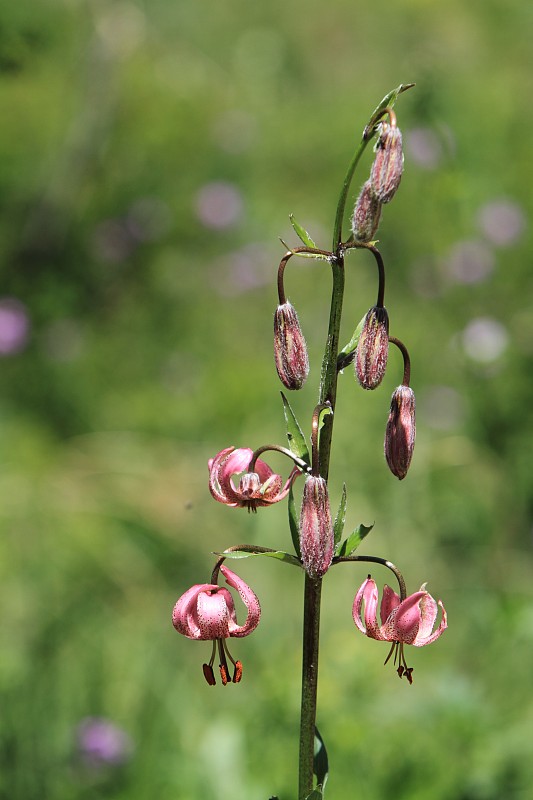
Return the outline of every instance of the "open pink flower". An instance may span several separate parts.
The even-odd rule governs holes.
[[[220,570],[230,586],[237,590],[248,612],[244,625],[238,626],[233,598],[228,590],[215,584],[199,584],[192,587],[182,595],[174,606],[172,618],[174,626],[178,632],[189,638],[199,640],[213,640],[212,654],[209,663],[203,665],[204,676],[210,685],[215,685],[213,666],[217,645],[220,659],[220,670],[223,686],[230,680],[226,655],[235,667],[232,680],[235,684],[240,681],[242,674],[242,665],[240,661],[235,661],[230,653],[225,640],[230,637],[243,637],[254,631],[259,622],[261,610],[257,596],[245,582],[225,566],[221,566]]]
[[[397,593],[385,584],[380,610],[381,626],[377,620],[378,589],[375,582],[369,575],[358,591],[354,601],[352,613],[355,624],[361,632],[374,639],[393,643],[385,664],[395,652],[394,664],[398,662],[398,671],[399,677],[405,676],[412,684],[412,668],[407,667],[403,651],[403,644],[410,644],[419,647],[429,644],[439,638],[447,626],[446,612],[440,600],[437,602],[425,589],[424,583],[419,591],[409,596],[402,601]],[[437,604],[442,610],[442,619],[437,629],[433,630],[437,615]],[[364,623],[361,615],[363,602],[364,602]]]
[[[217,501],[232,507],[246,507],[250,511],[256,511],[257,507],[270,505],[283,499],[288,493],[291,485],[300,470],[295,467],[284,485],[281,476],[274,473],[268,465],[260,459],[256,460],[254,472],[246,472],[252,458],[253,452],[250,448],[240,448],[228,447],[208,461],[209,475],[209,488],[212,495]],[[237,490],[231,476],[243,473]]]

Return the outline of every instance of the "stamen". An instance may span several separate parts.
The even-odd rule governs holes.
[[[211,665],[203,663],[203,673],[207,683],[210,685],[215,685],[216,682],[213,669]]]
[[[233,676],[233,683],[239,683],[242,677],[242,664],[240,661],[236,661],[238,662],[235,662],[235,668]]]
[[[220,662],[219,666],[222,683],[225,686],[228,682],[228,668],[223,638],[217,640]]]
[[[385,661],[384,660],[384,665],[386,665],[397,648],[397,642],[393,642],[390,650]],[[396,663],[396,655],[395,653],[394,663]]]

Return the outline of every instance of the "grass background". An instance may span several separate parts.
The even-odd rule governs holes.
[[[386,470],[381,442],[391,394],[402,367],[392,359],[383,386],[373,393],[359,391],[350,369],[341,377],[331,476],[332,503],[348,485],[348,526],[376,521],[365,548],[400,565],[412,591],[423,581],[448,609],[450,628],[436,646],[408,653],[416,678],[411,688],[382,666],[384,647],[356,634],[350,607],[365,570],[337,568],[325,579],[319,721],[331,757],[328,796],[422,800],[527,800],[533,779],[530,752],[533,712],[531,688],[533,472],[531,468],[533,319],[531,300],[531,38],[533,7],[526,0],[354,2],[139,0],[31,0],[0,6],[0,261],[3,304],[30,323],[27,339],[2,354],[0,404],[0,552],[1,638],[0,797],[9,799],[248,800],[296,796],[302,578],[283,564],[250,560],[238,565],[261,599],[264,614],[256,634],[231,648],[245,664],[240,686],[207,688],[200,671],[210,647],[178,638],[169,624],[171,605],[190,584],[209,580],[213,551],[242,541],[289,548],[284,504],[253,516],[215,504],[207,491],[206,460],[224,447],[284,442],[283,419],[271,349],[276,267],[283,252],[277,236],[294,241],[287,218],[292,211],[322,247],[328,247],[340,183],[362,127],[381,96],[401,82],[418,83],[396,106],[406,146],[406,173],[396,199],[384,211],[379,237],[387,269],[387,301],[392,331],[410,347],[418,406],[418,440],[410,476],[400,484]],[[287,270],[287,285],[308,340],[312,367],[309,384],[291,400],[302,423],[311,419],[327,322],[328,271],[302,261]],[[87,716],[103,716],[128,733],[135,750],[123,765],[97,769],[84,764],[76,750],[76,726]],[[345,341],[375,298],[375,268],[363,253],[350,255],[343,335]],[[234,215],[216,228],[206,217],[206,200],[224,191]],[[504,201],[516,235],[500,236],[512,224],[487,214]],[[369,155],[353,188],[366,179]]]

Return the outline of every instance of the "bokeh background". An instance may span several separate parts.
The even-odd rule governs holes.
[[[533,7],[527,0],[400,0],[396,2],[201,0],[30,0],[0,5],[0,246],[1,634],[0,796],[11,800],[115,798],[133,800],[263,800],[296,795],[302,576],[280,562],[240,561],[237,570],[257,590],[264,611],[256,634],[233,645],[245,666],[240,686],[208,688],[200,671],[210,646],[180,638],[170,626],[171,605],[190,584],[209,580],[213,552],[242,541],[289,549],[285,504],[251,515],[216,504],[207,491],[206,460],[224,447],[284,443],[283,417],[271,351],[276,267],[283,250],[277,236],[296,243],[287,218],[292,211],[323,248],[329,246],[339,184],[368,115],[386,92],[404,81],[418,84],[396,104],[406,149],[406,173],[394,202],[385,209],[378,237],[388,270],[387,299],[392,332],[410,347],[418,406],[418,441],[410,474],[401,484],[387,471],[381,447],[391,391],[401,379],[401,360],[393,355],[384,383],[375,393],[362,392],[348,369],[341,378],[331,478],[333,504],[348,484],[348,526],[376,522],[364,550],[397,562],[414,592],[423,580],[447,607],[451,627],[436,645],[407,654],[415,670],[413,687],[382,666],[386,647],[356,633],[350,607],[366,569],[339,566],[325,579],[319,723],[330,753],[330,798],[465,800],[525,800],[531,796],[533,598],[532,543],[533,309],[531,303],[531,42]],[[308,385],[290,401],[309,430],[326,327],[330,278],[323,264],[300,260],[287,270],[287,288],[307,336],[313,368]],[[365,253],[349,256],[343,340],[375,300],[375,266]],[[369,153],[354,184],[354,195],[369,171]]]

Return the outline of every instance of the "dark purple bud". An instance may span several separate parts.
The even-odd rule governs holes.
[[[279,377],[285,387],[291,390],[301,389],[309,373],[309,362],[305,339],[301,330],[296,311],[290,302],[286,301],[283,305],[279,305],[275,313],[274,324],[274,351],[276,367]]]
[[[380,134],[376,144],[374,161],[371,170],[370,179],[372,190],[376,199],[381,203],[389,203],[399,186],[403,169],[402,136],[400,130],[396,127],[382,121]]]
[[[364,389],[373,390],[380,384],[385,373],[388,355],[389,337],[389,324],[388,313],[384,307],[374,306],[366,315],[357,346],[354,360],[355,374],[360,384]]]
[[[322,577],[328,570],[332,561],[334,546],[334,536],[326,481],[322,477],[307,476],[304,487],[300,519],[300,546],[302,561],[307,573],[313,578]]]
[[[366,242],[373,240],[379,224],[382,206],[379,200],[375,197],[371,186],[371,182],[367,181],[362,188],[355,206],[352,221],[352,229],[354,237],[357,241]]]
[[[402,384],[393,392],[389,416],[386,429],[384,449],[387,462],[392,473],[401,480],[406,476],[411,462],[415,441],[415,397],[411,388]]]

